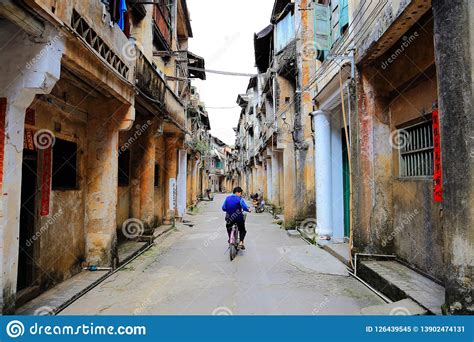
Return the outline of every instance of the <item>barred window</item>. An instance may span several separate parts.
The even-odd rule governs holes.
[[[398,138],[400,143],[400,177],[425,177],[433,175],[433,138],[432,121],[426,121],[421,123],[407,127],[398,130]]]

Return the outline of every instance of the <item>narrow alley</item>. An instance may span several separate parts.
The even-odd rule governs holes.
[[[179,224],[177,228],[156,241],[154,246],[63,311],[60,315],[192,315],[196,314],[235,315],[273,314],[303,315],[360,314],[361,308],[385,303],[361,283],[349,275],[344,264],[320,248],[308,244],[300,238],[290,236],[275,223],[271,215],[267,213],[251,213],[247,219],[248,236],[245,251],[240,251],[238,256],[233,262],[229,260],[223,214],[220,208],[225,196],[219,193],[212,202],[200,202],[194,215],[188,215],[186,224]]]

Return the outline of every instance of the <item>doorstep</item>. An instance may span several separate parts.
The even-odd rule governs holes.
[[[376,289],[392,300],[396,301],[408,298],[414,301],[427,310],[429,314],[442,315],[442,310],[441,308],[444,303],[445,295],[445,291],[444,287],[401,263],[393,260],[365,260],[358,262],[357,268],[357,275]]]

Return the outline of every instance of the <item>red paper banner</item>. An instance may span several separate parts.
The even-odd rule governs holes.
[[[434,187],[433,186],[434,200],[436,202],[442,202],[443,199],[442,194],[442,172],[441,149],[440,124],[439,123],[439,114],[438,109],[434,109],[432,113],[433,139],[434,167],[433,177]]]
[[[40,215],[45,216],[49,215],[50,203],[51,180],[52,158],[52,147],[43,150],[43,170],[42,179],[41,194],[42,192],[41,201],[41,206]]]
[[[34,139],[34,132],[33,130],[29,128],[25,128],[24,137],[24,149],[33,151],[35,150]]]

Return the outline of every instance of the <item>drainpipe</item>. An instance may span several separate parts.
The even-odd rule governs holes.
[[[331,187],[332,183],[331,170],[331,155],[330,151],[331,141],[330,114],[322,110],[316,110],[311,113],[315,137],[314,159],[315,163],[316,202],[317,234],[323,238],[330,239],[333,235],[332,212],[331,208],[332,204],[332,194]]]

